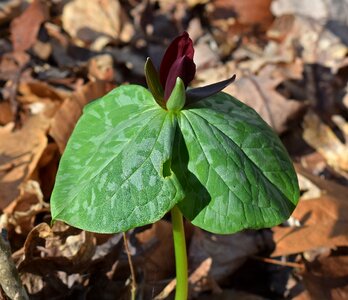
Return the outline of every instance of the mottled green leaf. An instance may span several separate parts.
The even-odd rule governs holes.
[[[100,99],[93,102],[86,107],[72,134],[61,160],[54,189],[51,198],[51,208],[53,220],[61,220],[76,227],[95,232],[118,232],[157,221],[179,201],[183,198],[183,192],[176,176],[171,170],[172,147],[177,120],[173,114],[169,113],[157,105],[151,94],[145,89],[139,86],[130,85],[119,87]]]
[[[295,207],[299,197],[299,191],[296,174],[286,151],[278,137],[266,123],[259,117],[255,111],[227,94],[220,93],[198,102],[194,108],[181,111],[178,117],[181,133],[177,134],[176,143],[177,147],[174,170],[182,183],[186,193],[186,198],[178,204],[185,217],[191,220],[193,224],[211,232],[222,233],[232,233],[247,228],[258,228],[276,225],[288,218]]]

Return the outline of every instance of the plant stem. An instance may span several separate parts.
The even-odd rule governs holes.
[[[131,277],[131,300],[135,300],[136,298],[136,282],[134,269],[131,257],[130,251],[128,245],[128,241],[127,236],[125,232],[123,232],[123,237],[125,249],[127,256],[130,269]]]
[[[188,273],[187,260],[186,245],[184,228],[182,215],[178,207],[174,206],[171,210],[172,223],[173,229],[173,235],[175,256],[176,268],[176,287],[175,300],[186,300],[188,295]]]

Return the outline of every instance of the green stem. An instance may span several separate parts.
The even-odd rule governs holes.
[[[186,245],[184,228],[182,215],[178,207],[174,206],[171,210],[172,221],[173,231],[173,235],[175,255],[176,269],[176,289],[175,300],[186,300],[188,296],[188,273],[187,260]]]

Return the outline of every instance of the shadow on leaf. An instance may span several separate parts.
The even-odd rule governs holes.
[[[191,221],[195,219],[198,214],[207,206],[208,206],[211,200],[211,196],[205,187],[197,178],[194,174],[189,171],[188,167],[189,157],[186,145],[180,129],[181,128],[177,127],[174,141],[173,152],[173,156],[172,167],[173,171],[178,178],[185,192],[185,197],[178,205],[184,216]]]

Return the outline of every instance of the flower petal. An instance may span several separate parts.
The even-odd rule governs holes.
[[[166,100],[169,98],[172,91],[175,85],[177,77],[181,78],[186,88],[188,85],[193,79],[195,75],[196,67],[192,60],[188,57],[186,55],[176,60],[171,67],[165,84],[164,95],[164,99]]]
[[[186,91],[186,106],[197,102],[202,99],[210,96],[219,92],[223,89],[230,84],[235,81],[236,75],[233,75],[231,78],[212,84],[202,87],[190,89]]]
[[[163,87],[165,87],[168,75],[172,66],[176,60],[183,57],[183,56],[187,56],[192,61],[193,65],[193,58],[194,52],[193,43],[189,36],[187,32],[183,32],[183,34],[174,39],[169,46],[166,51],[162,59],[160,67],[160,80]],[[175,84],[176,77],[175,76],[174,83]]]

